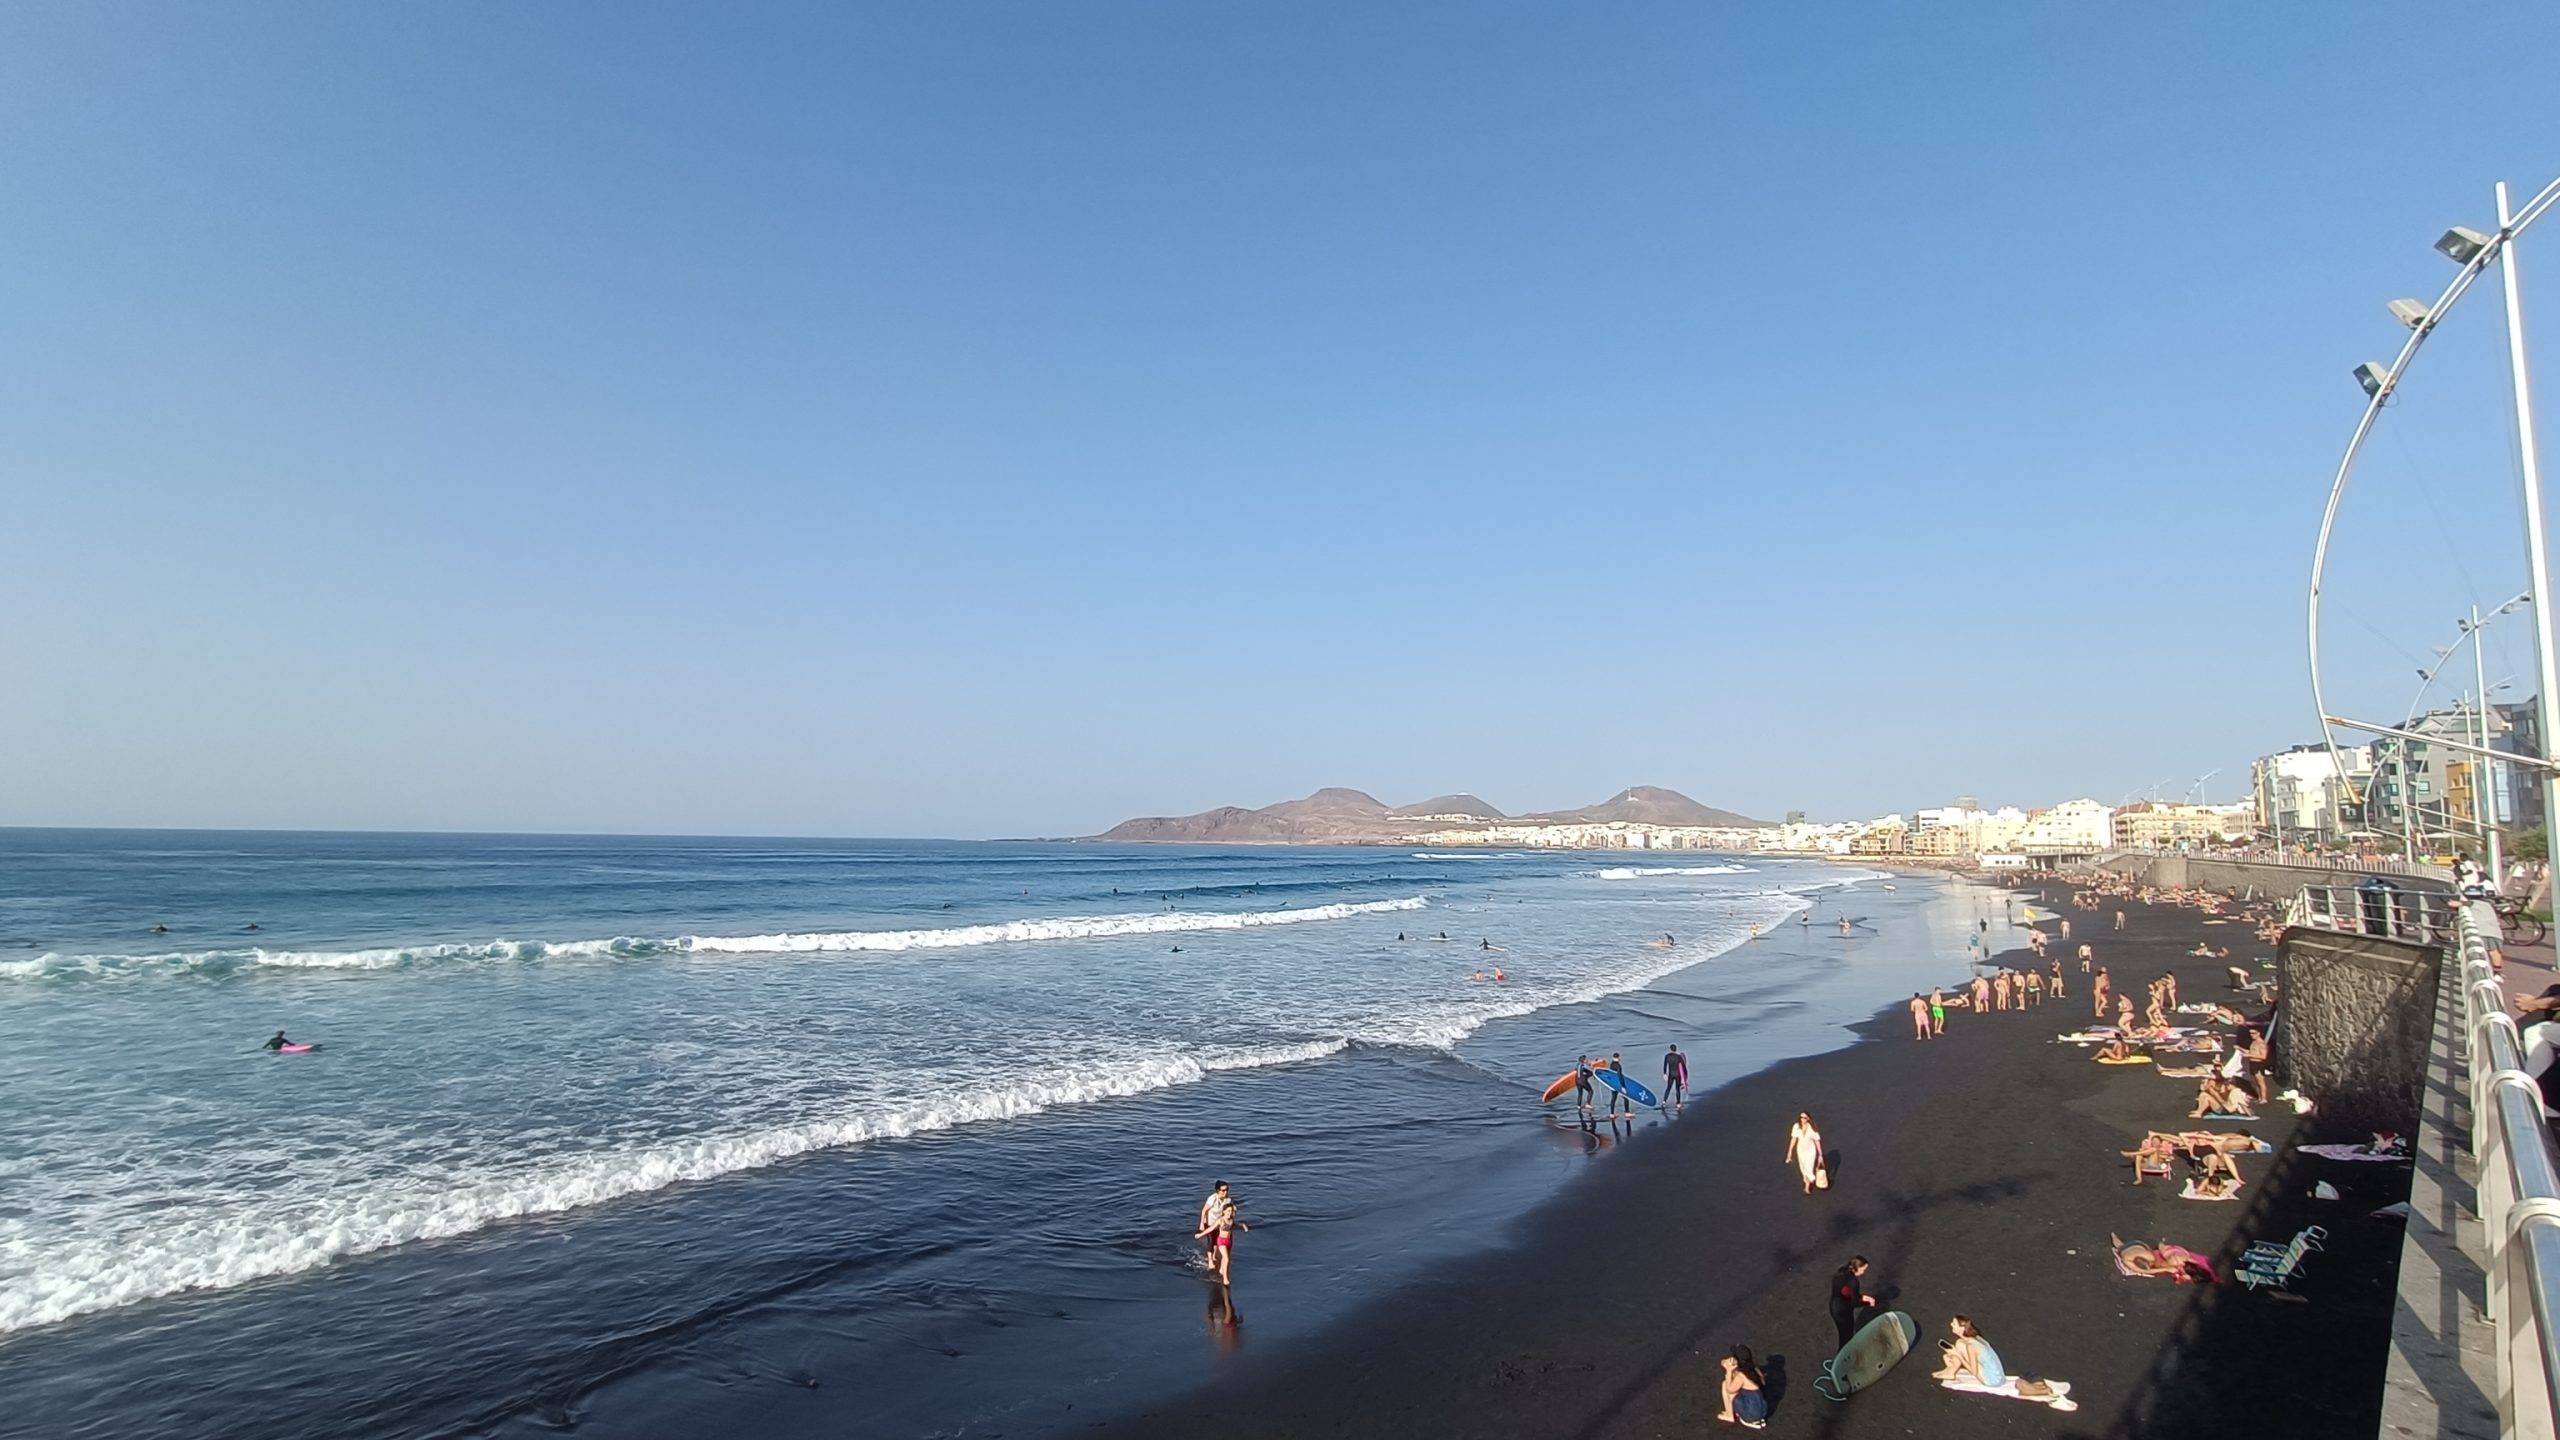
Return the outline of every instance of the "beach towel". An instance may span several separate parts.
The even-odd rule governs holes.
[[[2214,1113],[2209,1113],[2201,1118],[2228,1121],[2251,1121],[2260,1118],[2253,1115]]]
[[[2097,1063],[2108,1065],[2147,1065],[2153,1063],[2151,1057],[2144,1055],[2130,1055],[2120,1058],[2112,1058],[2104,1056],[2095,1057]]]
[[[2058,1411],[2075,1411],[2079,1406],[2068,1397],[2069,1385],[2061,1382],[2047,1382],[2051,1393],[2045,1396],[2028,1396],[2020,1391],[2018,1378],[2011,1377],[1998,1387],[1987,1387],[1960,1381],[1941,1381],[1942,1387],[1953,1391],[2025,1400],[2050,1407]]]
[[[2210,1077],[2214,1072],[2211,1066],[2191,1066],[2187,1067],[2160,1067],[2156,1073],[2165,1077],[2180,1079]]]
[[[2245,1187],[2241,1184],[2233,1184],[2222,1194],[2204,1194],[2199,1192],[2195,1181],[2189,1180],[2181,1191],[2181,1199],[2208,1201],[2227,1201],[2236,1200],[2240,1191]]]

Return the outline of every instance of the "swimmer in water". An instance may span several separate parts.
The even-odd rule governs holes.
[[[247,924],[243,929],[247,932],[258,932],[261,928],[256,922],[252,922]]]
[[[164,924],[155,924],[152,928],[151,934],[164,934],[168,933],[168,927]]]

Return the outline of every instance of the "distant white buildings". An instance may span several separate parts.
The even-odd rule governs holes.
[[[2020,852],[2105,848],[2112,843],[2112,809],[2092,799],[2074,799],[2033,813],[2008,848]]]
[[[2307,744],[2255,760],[2252,765],[2255,823],[2272,833],[2305,839],[2333,838],[2363,826],[2363,799],[2373,780],[2376,750],[2372,745],[2346,747],[2334,755],[2325,744]]]
[[[2250,838],[2256,828],[2256,807],[2252,801],[2225,805],[2165,803],[2138,803],[2115,811],[2112,822],[2113,844],[2122,847],[2168,847],[2207,842],[2226,843]]]

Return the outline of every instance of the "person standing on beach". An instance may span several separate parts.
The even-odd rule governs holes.
[[[1875,1308],[1878,1304],[1876,1297],[1863,1289],[1863,1277],[1870,1268],[1867,1258],[1856,1254],[1831,1277],[1826,1306],[1837,1333],[1839,1346],[1845,1347],[1856,1332],[1862,1310]]]
[[[1929,1013],[1932,1030],[1932,1038],[1943,1037],[1946,1017],[1946,1003],[1942,988],[1933,988],[1929,996]]]
[[[2082,973],[2087,974],[2092,973],[2094,962],[2093,948],[2089,943],[2083,942],[2078,948],[2078,957]]]
[[[1633,1108],[1632,1101],[1621,1086],[1611,1088],[1612,1098],[1608,1105],[1608,1114],[1613,1117],[1619,1113],[1620,1106],[1624,1106],[1626,1112],[1631,1118]],[[1622,1057],[1619,1052],[1612,1052],[1606,1068],[1622,1080],[1625,1074]]]
[[[2108,972],[2103,966],[2096,970],[2093,981],[2093,1015],[2102,1021],[2105,1017],[2111,984]]]
[[[1972,1007],[1977,1016],[1989,1013],[1991,1006],[1991,990],[1989,978],[1977,974],[1971,982],[1972,1000]]]
[[[1578,1113],[1587,1118],[1593,1114],[1593,1099],[1594,1079],[1592,1063],[1588,1055],[1578,1055],[1574,1073]]]
[[[1928,1000],[1920,993],[1914,992],[1908,1007],[1915,1029],[1915,1040],[1925,1040],[1932,1038]]]
[[[2051,998],[2057,1001],[2065,999],[2065,973],[2058,958],[2051,963],[2048,991]]]
[[[2114,929],[2121,932],[2125,927],[2125,916],[2123,910],[2119,909],[2114,912]]]
[[[1822,1137],[1811,1120],[1808,1112],[1800,1112],[1789,1133],[1787,1155],[1798,1168],[1805,1195],[1810,1195],[1817,1186],[1828,1188],[1828,1178],[1824,1168]]]
[[[1686,1099],[1687,1066],[1685,1057],[1674,1043],[1668,1049],[1663,1061],[1664,1083],[1663,1098],[1667,1104],[1677,1104]]]

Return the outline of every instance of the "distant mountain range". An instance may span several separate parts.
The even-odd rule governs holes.
[[[1179,817],[1143,817],[1124,821],[1095,839],[1144,843],[1392,843],[1431,833],[1498,825],[1641,823],[1654,825],[1735,828],[1762,828],[1770,823],[1708,806],[1674,790],[1635,785],[1600,803],[1578,809],[1511,816],[1472,794],[1445,795],[1393,808],[1363,791],[1331,786],[1302,798],[1255,809],[1228,806]]]

